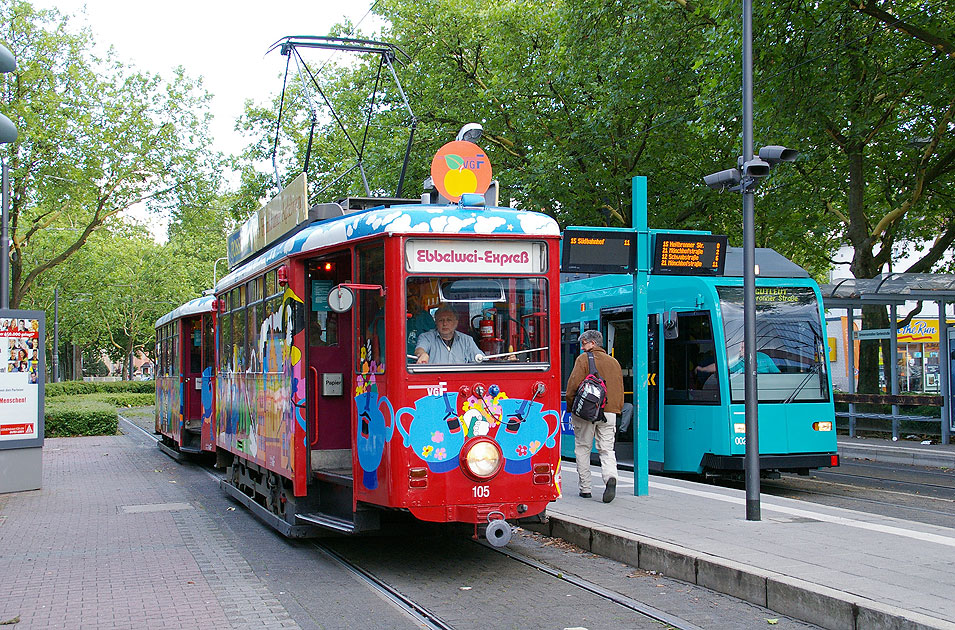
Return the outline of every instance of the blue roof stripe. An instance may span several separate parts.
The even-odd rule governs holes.
[[[176,319],[186,316],[208,312],[211,312],[214,296],[203,296],[192,300],[180,306],[158,319],[155,324],[157,328]]]
[[[223,277],[216,285],[216,292],[257,275],[277,261],[289,255],[310,251],[375,235],[396,233],[441,235],[445,234],[484,235],[494,234],[560,236],[559,226],[553,218],[543,213],[501,208],[482,208],[468,209],[453,205],[409,205],[369,210],[314,223]]]

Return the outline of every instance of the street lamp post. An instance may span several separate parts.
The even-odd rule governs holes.
[[[0,308],[9,309],[9,245],[8,222],[9,200],[9,178],[7,161],[5,155],[0,158],[2,173],[0,177],[0,192],[2,208],[0,235]],[[17,138],[18,133],[16,127],[10,119],[4,115],[0,113],[0,144],[6,144],[14,142]],[[16,70],[16,62],[11,52],[5,47],[0,44],[0,73],[8,73]]]
[[[743,127],[742,154],[738,159],[737,168],[727,169],[704,177],[704,182],[712,189],[737,191],[741,192],[743,221],[744,341],[745,461],[746,520],[760,520],[760,476],[759,456],[756,341],[755,258],[754,192],[760,180],[768,176],[772,167],[779,162],[792,162],[799,153],[781,146],[767,146],[760,149],[757,158],[753,154],[752,24],[752,0],[743,0],[742,84]]]
[[[744,371],[745,429],[746,433],[745,462],[746,520],[760,520],[760,497],[757,387],[756,382],[755,257],[754,203],[752,176],[744,175],[750,182],[743,181],[742,191],[744,252],[743,256],[744,278]],[[744,166],[753,159],[752,62],[752,0],[743,0],[743,40],[742,44],[743,64],[743,138],[742,157]]]
[[[52,378],[52,382],[58,382],[59,371],[58,334],[58,309],[59,297],[58,286],[56,286],[54,290],[54,325],[53,346],[52,355],[53,359]]]

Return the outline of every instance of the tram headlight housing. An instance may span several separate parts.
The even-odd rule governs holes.
[[[460,455],[461,467],[467,476],[476,481],[486,481],[496,476],[502,467],[503,457],[499,446],[491,439],[484,437],[478,437],[470,440],[463,447]]]
[[[832,421],[820,421],[818,422],[814,422],[812,425],[813,430],[818,431],[832,431]]]

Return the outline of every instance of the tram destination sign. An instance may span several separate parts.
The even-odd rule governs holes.
[[[561,271],[566,272],[617,274],[633,273],[634,268],[636,242],[635,231],[626,229],[600,230],[594,229],[568,228],[563,231],[562,246]]]
[[[723,275],[728,238],[724,235],[711,235],[668,233],[656,233],[652,273],[657,274],[684,275]]]

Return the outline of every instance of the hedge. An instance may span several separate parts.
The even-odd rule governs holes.
[[[109,394],[96,394],[95,398],[121,408],[152,406],[155,402],[155,392],[149,393],[131,393]]]
[[[117,433],[118,427],[118,415],[115,405],[100,400],[82,399],[45,401],[45,437],[62,437],[104,435],[113,435]]]
[[[124,381],[102,382],[78,381],[67,381],[57,383],[46,383],[45,388],[45,397],[52,398],[85,394],[103,393],[118,394],[155,394],[155,381]]]

